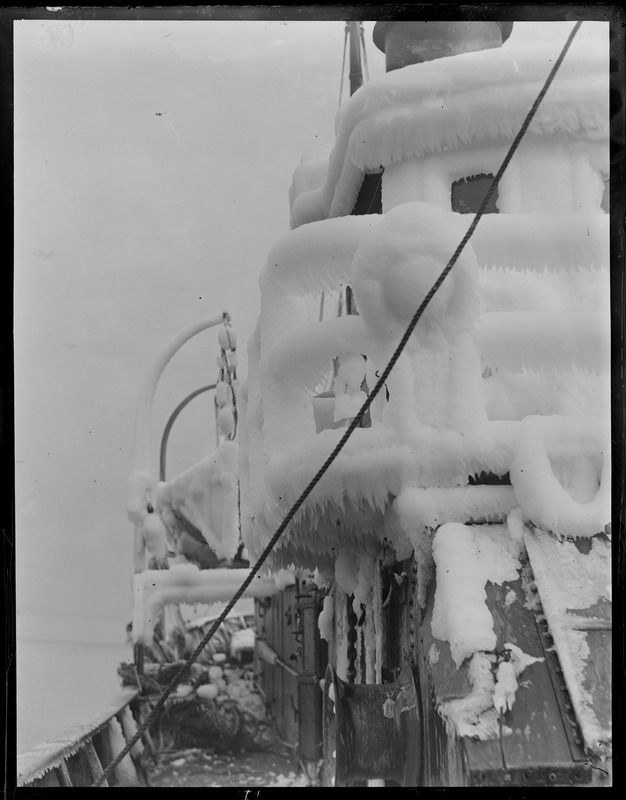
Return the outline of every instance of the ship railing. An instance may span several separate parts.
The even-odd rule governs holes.
[[[355,315],[306,322],[305,307],[327,293],[350,285],[352,264],[363,237],[386,217],[376,214],[333,218],[303,225],[285,234],[271,249],[261,282],[262,306],[256,346],[250,347],[253,368],[262,378],[248,395],[249,426],[262,424],[262,437],[250,428],[250,445],[262,449],[266,460],[263,479],[274,496],[275,514],[286,510],[294,499],[289,487],[306,485],[312,465],[318,464],[335,441],[329,428],[344,427],[350,419],[339,420],[337,391],[328,391],[328,375],[337,374],[337,363],[364,356],[364,392],[376,379],[366,373],[376,355],[362,319]],[[609,373],[610,336],[607,316],[598,311],[547,308],[543,310],[478,313],[470,337],[479,357],[496,370],[547,373],[572,369],[599,374]],[[608,215],[599,212],[572,215],[496,214],[484,216],[471,241],[480,277],[498,271],[531,273],[597,271],[600,281],[608,280]],[[425,456],[424,470],[445,472],[450,457],[451,431],[461,433],[455,457],[468,475],[484,472],[502,476],[508,472],[522,423],[519,419],[488,419],[486,406],[469,408],[465,402],[454,420],[442,428],[422,426],[421,450],[412,447],[412,460]],[[391,397],[382,392],[371,407],[372,426],[357,431],[310,497],[311,514],[336,498],[339,506],[343,503],[342,476],[353,486],[374,486],[367,478],[373,451],[387,448],[400,469],[415,468],[418,487],[420,463],[407,466],[404,414],[415,421],[417,408],[405,394],[381,427],[384,407],[396,399],[389,383]],[[463,396],[463,381],[481,382],[481,374],[466,367],[460,350],[456,382]],[[401,386],[411,387],[427,380],[421,371],[411,375],[412,365],[397,363],[396,373],[405,368],[406,378]],[[588,455],[597,458],[601,454],[602,420],[596,420],[598,429]],[[549,416],[565,430],[567,421],[556,409]],[[455,225],[471,221],[471,215],[449,214]],[[272,510],[249,509],[257,519]],[[389,495],[393,495],[393,469],[389,467]],[[355,410],[359,407],[357,386],[352,386]]]
[[[127,689],[121,691],[109,704],[88,721],[76,724],[60,734],[18,755],[17,760],[17,786],[37,788],[90,786],[101,777],[105,769],[124,748],[138,728],[131,706],[138,695],[136,690]],[[111,786],[145,786],[144,752],[151,749],[150,735],[145,735],[124,758],[104,785]]]

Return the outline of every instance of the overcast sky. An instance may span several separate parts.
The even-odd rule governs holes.
[[[31,20],[15,23],[15,316],[17,599],[22,621],[43,614],[93,616],[124,621],[131,615],[132,529],[126,518],[126,482],[131,469],[134,410],[142,376],[163,346],[188,325],[227,308],[239,337],[241,373],[245,378],[245,343],[254,326],[258,310],[258,275],[270,245],[288,228],[288,192],[292,174],[304,150],[324,142],[332,146],[339,94],[344,35],[343,22],[195,22],[103,21],[75,22]],[[168,367],[159,389],[154,418],[154,453],[168,415],[189,392],[216,379],[216,329],[189,343]],[[170,477],[204,456],[215,443],[210,404],[207,394],[190,405],[175,425],[167,458]],[[365,25],[370,73],[384,73],[384,58],[371,41],[372,22]]]

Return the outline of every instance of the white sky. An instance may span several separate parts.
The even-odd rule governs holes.
[[[338,102],[344,34],[343,22],[179,22],[121,21],[59,22],[32,20],[15,23],[15,311],[17,598],[21,621],[51,614],[117,619],[121,625],[131,616],[132,528],[126,517],[126,482],[131,469],[134,414],[141,378],[159,351],[183,328],[228,308],[239,336],[240,372],[245,378],[245,344],[258,316],[258,275],[270,245],[288,228],[288,188],[303,151],[323,141],[332,146],[334,117]],[[154,451],[169,413],[191,391],[216,379],[216,329],[187,344],[167,369],[159,389],[154,418]],[[208,394],[190,404],[174,427],[168,452],[168,475],[174,475],[205,455],[215,442]],[[365,23],[367,54],[372,75],[384,72],[384,57],[371,42],[372,23]]]

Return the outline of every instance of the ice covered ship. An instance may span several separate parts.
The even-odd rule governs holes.
[[[312,764],[323,757],[326,786],[375,781],[399,785],[602,785],[610,774],[610,456],[608,194],[608,25],[584,22],[467,247],[434,297],[369,412],[303,505],[269,557],[271,570],[296,569],[297,585],[257,603],[257,630],[299,675],[266,666],[265,685],[285,736],[299,743],[301,758]],[[573,23],[529,25],[491,22],[378,22],[373,41],[386,55],[387,74],[360,87],[337,113],[334,145],[327,160],[319,151],[296,167],[291,190],[291,230],[273,245],[260,279],[261,314],[248,346],[249,376],[240,400],[241,424],[239,450],[243,537],[252,561],[262,552],[285,514],[333,449],[379,377],[421,301],[457,247],[570,33]],[[342,297],[349,313],[332,316],[330,297]],[[326,303],[318,321],[309,312],[324,294]]]

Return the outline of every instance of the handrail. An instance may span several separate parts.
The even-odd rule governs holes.
[[[199,321],[183,331],[168,344],[157,358],[145,379],[137,404],[135,423],[134,458],[134,470],[151,472],[150,442],[151,410],[155,392],[157,385],[163,371],[171,359],[182,346],[195,335],[207,329],[223,323],[230,316],[225,312],[217,316]]]
[[[152,469],[151,446],[151,425],[152,407],[157,386],[162,373],[171,359],[185,343],[197,334],[207,329],[230,321],[230,315],[225,311],[220,315],[196,322],[181,332],[161,351],[144,379],[136,407],[133,454],[133,469],[129,483],[129,489],[135,484],[141,485],[149,502],[154,502],[155,482]],[[127,510],[130,521],[134,523],[134,572],[142,571],[145,553],[140,511],[136,507],[135,491],[130,489]]]
[[[200,388],[189,394],[174,410],[170,416],[165,426],[161,441],[159,463],[159,481],[166,481],[166,452],[169,436],[174,423],[179,415],[192,400],[199,395],[207,391],[214,390],[217,384],[211,384]]]

